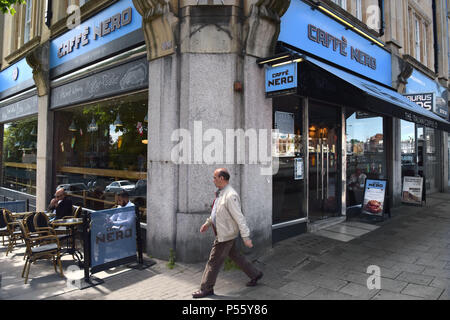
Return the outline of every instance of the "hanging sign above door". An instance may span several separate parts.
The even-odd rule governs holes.
[[[265,80],[266,92],[266,97],[275,97],[273,96],[295,93],[297,89],[297,63],[296,62],[273,67],[267,67],[266,72]]]

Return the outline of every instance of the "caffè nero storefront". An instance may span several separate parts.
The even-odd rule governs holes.
[[[55,37],[49,42],[50,90],[49,108],[52,112],[52,120],[40,125],[53,128],[52,142],[53,158],[51,185],[47,187],[45,203],[49,201],[57,188],[63,187],[71,197],[74,204],[90,209],[98,210],[110,208],[117,203],[117,194],[123,190],[128,190],[132,201],[141,208],[145,221],[147,186],[148,65],[141,17],[130,0],[120,0],[86,20],[79,26]],[[3,128],[1,195],[7,195],[14,191],[13,199],[21,199],[21,195],[35,200],[36,190],[36,157],[38,100],[31,69],[24,59],[1,72],[0,103],[0,118]]]
[[[50,42],[50,65],[51,89],[50,108],[54,113],[54,162],[53,183],[54,189],[61,186],[68,190],[74,203],[90,209],[100,210],[109,208],[116,204],[117,193],[127,189],[133,202],[146,212],[147,169],[148,67],[141,17],[130,0],[123,0],[117,2],[84,22],[79,27],[59,36]]]
[[[450,124],[440,117],[408,100],[391,87],[391,54],[384,48],[384,44],[368,35],[363,36],[331,15],[323,6],[300,0],[293,0],[281,20],[281,27],[276,54],[266,59],[259,59],[258,63],[266,67],[266,97],[273,100],[273,129],[277,130],[272,154],[279,162],[279,170],[273,179],[273,242],[306,231],[311,223],[332,219],[337,220],[344,219],[348,208],[362,203],[365,179],[384,179],[388,180],[387,195],[401,190],[393,190],[393,180],[398,173],[394,170],[392,156],[395,146],[393,137],[394,125],[393,118],[398,118],[435,130],[450,130]]]

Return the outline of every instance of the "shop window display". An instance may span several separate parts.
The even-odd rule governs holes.
[[[59,111],[55,113],[55,154],[56,164],[55,187],[64,187],[71,196],[74,203],[90,209],[99,210],[110,208],[117,204],[117,195],[124,190],[129,193],[131,201],[145,214],[147,186],[147,146],[148,142],[147,125],[147,93],[104,102]]]
[[[347,170],[347,207],[362,204],[365,180],[367,179],[386,179],[386,158],[384,146],[383,118],[375,115],[357,111],[347,111],[346,132]]]
[[[36,195],[36,164],[37,142],[37,118],[33,117],[4,124],[3,141],[3,166],[2,187],[32,195]]]

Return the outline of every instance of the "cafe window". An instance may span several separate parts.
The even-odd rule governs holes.
[[[425,127],[424,129],[425,157],[425,168],[426,187],[427,191],[431,193],[440,191],[441,178],[440,161],[440,144],[439,140],[440,136],[440,131],[433,129]]]
[[[148,93],[142,93],[108,101],[96,103],[55,112],[55,135],[54,146],[56,163],[55,188],[64,187],[71,197],[74,204],[95,210],[109,209],[117,203],[117,194],[125,190],[129,193],[131,202],[140,207],[144,214],[146,206],[147,182],[147,107]]]
[[[347,169],[347,206],[362,204],[365,179],[386,179],[386,159],[384,143],[383,117],[378,116],[364,112],[347,110],[346,133]]]
[[[28,119],[20,120],[4,124],[3,145],[2,187],[32,195],[36,195],[36,163],[37,141],[37,118],[33,117]]]
[[[407,121],[401,120],[401,172],[402,178],[405,176],[415,176],[417,171],[416,166],[416,145],[415,124]]]

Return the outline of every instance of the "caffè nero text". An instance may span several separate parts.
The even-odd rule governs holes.
[[[58,58],[61,58],[71,53],[76,49],[88,45],[90,40],[89,38],[90,34],[93,34],[93,41],[97,40],[131,23],[132,19],[132,8],[130,7],[121,12],[114,15],[102,21],[101,21],[99,25],[95,25],[91,27],[87,26],[83,28],[81,33],[61,43],[58,48]]]
[[[345,37],[338,38],[323,30],[313,25],[309,24],[308,27],[308,39],[322,45],[327,48],[331,48],[333,51],[338,52],[343,56],[346,57],[348,56],[348,45],[347,41]],[[376,71],[376,58],[370,56],[357,48],[350,46],[350,59],[355,61]]]
[[[106,235],[105,233],[101,233],[96,235],[96,244],[98,244],[99,242],[103,242],[101,243],[109,242],[108,243],[127,238],[131,238],[133,234],[132,229],[118,230],[114,230],[108,229]]]

